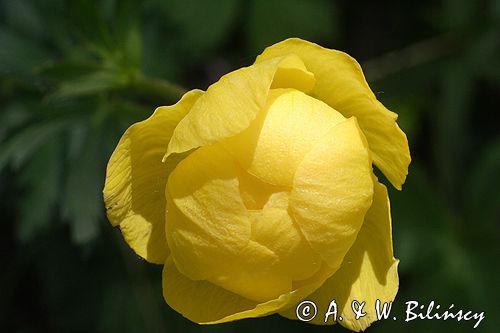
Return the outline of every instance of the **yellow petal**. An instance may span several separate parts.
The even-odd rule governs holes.
[[[257,242],[250,240],[242,251],[238,259],[226,264],[226,273],[209,280],[211,282],[227,290],[235,293],[253,301],[259,302],[263,302],[274,299],[292,290],[292,283],[291,278],[283,273],[278,266],[280,258],[273,251]]]
[[[382,309],[384,303],[393,302],[398,289],[398,278],[397,269],[398,261],[393,257],[391,223],[389,201],[386,188],[374,178],[374,194],[373,205],[368,211],[362,227],[354,244],[346,256],[340,269],[315,292],[306,298],[315,302],[318,308],[318,313],[324,314],[314,319],[313,323],[324,324],[324,315],[331,301],[336,299],[339,315],[344,318],[339,324],[354,331],[364,330],[376,320],[376,301],[380,300],[381,304],[379,308]],[[364,309],[367,315],[356,320],[350,305],[355,301],[366,302]],[[282,315],[292,319],[296,319],[293,306],[289,311],[283,312]],[[333,324],[331,316],[326,324]]]
[[[226,263],[226,274],[210,281],[228,290],[254,301],[263,302],[277,298],[281,295],[290,292],[307,279],[313,276],[321,268],[321,258],[311,248],[290,216],[288,210],[288,192],[278,192],[271,195],[268,201],[261,211],[252,212],[253,219],[251,240],[233,263]]]
[[[223,319],[223,318],[255,308],[257,303],[244,298],[215,285],[207,281],[198,281],[192,280],[180,273],[171,257],[165,263],[163,270],[163,275],[162,282],[165,301],[175,310],[193,322],[202,323],[207,323]]]
[[[207,146],[198,149],[178,164],[176,168],[170,175],[167,187],[167,195],[173,199],[168,202],[166,230],[168,243],[174,260],[182,273],[193,279],[205,279],[217,276],[227,268],[228,263],[234,261],[250,240],[251,227],[246,208],[240,196],[237,170],[231,156],[219,146]]]
[[[307,95],[303,92],[291,89],[272,89],[266,104],[253,123],[243,132],[224,141],[223,144],[247,171],[265,182],[280,186],[292,186],[294,175],[298,166],[308,151],[319,142],[324,134],[337,124],[345,119],[342,115],[324,103]]]
[[[312,74],[305,71],[302,61],[296,56],[276,58],[234,71],[224,76],[217,82],[209,87],[203,97],[199,99],[190,112],[179,124],[175,130],[168,147],[167,154],[184,152],[202,146],[214,143],[239,133],[248,127],[266,102],[275,74],[279,80],[276,85],[282,88],[310,88]],[[278,77],[286,77],[286,83]]]
[[[362,134],[354,117],[350,118],[331,129],[315,147],[307,154],[296,173],[290,199],[290,205],[294,216],[299,227],[311,246],[326,262],[332,269],[337,269],[348,250],[354,242],[363,221],[365,214],[372,202],[373,188],[371,177],[371,163],[368,151]]]
[[[325,265],[301,287],[291,292],[286,293],[271,301],[260,303],[249,300],[207,281],[194,281],[179,272],[171,257],[165,263],[163,271],[163,294],[166,302],[175,310],[190,320],[202,324],[213,324],[227,322],[245,318],[259,317],[274,313],[290,306],[315,290],[331,275],[331,269]]]
[[[400,189],[406,178],[410,161],[410,155],[406,136],[396,124],[397,115],[387,109],[378,101],[366,82],[360,66],[353,58],[343,52],[327,49],[303,40],[292,38],[276,44],[268,48],[257,58],[256,63],[265,62],[276,57],[280,57],[292,54],[298,55],[303,61],[307,69],[315,75],[316,83],[310,95],[322,100],[347,117],[354,116],[358,119],[359,125],[367,138],[374,162],[396,188]]]
[[[301,283],[312,276],[319,270],[321,263],[320,257],[314,253],[295,225],[288,212],[288,192],[272,192],[267,194],[267,199],[262,209],[252,210],[247,209],[240,194],[240,178],[242,173],[230,154],[217,145],[200,148],[182,161],[172,173],[168,181],[167,238],[174,263],[182,274],[193,280],[206,280],[216,285],[253,301],[262,302],[274,299],[293,290],[296,280]],[[251,178],[247,176],[245,186],[254,188]],[[263,183],[256,179],[256,185]]]
[[[261,210],[268,202],[273,193],[289,191],[289,187],[282,187],[273,185],[265,182],[247,172],[238,164],[237,166],[239,183],[240,194],[245,205],[248,210]],[[287,199],[286,205],[288,205],[288,201]]]
[[[315,81],[314,75],[306,69],[305,65],[299,57],[295,55],[290,55],[281,62],[274,76],[271,88],[283,88],[292,87],[308,94],[314,87]]]
[[[114,226],[119,226],[125,239],[134,251],[143,258],[154,263],[163,263],[168,253],[164,230],[165,220],[165,189],[167,177],[178,161],[178,157],[171,158],[166,163],[162,163],[162,158],[175,126],[190,109],[194,102],[202,95],[202,91],[194,90],[184,95],[178,103],[172,106],[159,107],[150,118],[131,126],[122,137],[111,157],[107,167],[105,186],[103,192],[108,218]]]
[[[291,283],[309,278],[317,272],[321,265],[321,259],[319,255],[313,251],[290,215],[288,210],[289,204],[289,193],[285,192],[278,192],[271,195],[263,210],[257,214],[255,219],[252,224],[252,239],[261,244],[270,250],[277,256],[278,260],[276,268],[280,274],[286,276]]]

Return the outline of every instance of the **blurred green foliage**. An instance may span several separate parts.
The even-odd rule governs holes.
[[[498,324],[498,300],[500,196],[500,128],[495,120],[500,92],[500,1],[452,0],[409,2],[263,0],[169,1],[0,0],[0,212],[5,228],[1,234],[0,332],[234,332],[285,330],[291,332],[344,330],[340,327],[316,327],[274,316],[203,328],[189,322],[167,307],[161,296],[161,268],[139,260],[106,221],[101,195],[106,163],[121,134],[131,124],[150,115],[156,106],[174,103],[187,88],[205,88],[227,71],[249,64],[264,47],[290,36],[302,37],[328,47],[344,50],[360,60],[377,98],[400,115],[399,122],[409,137],[413,160],[403,192],[391,191],[396,256],[400,259],[400,289],[395,306],[399,320],[376,323],[369,332],[407,331],[412,332],[471,331],[471,322],[416,321],[404,323],[404,302],[411,299],[424,303],[434,300],[446,307],[453,302],[457,308],[485,311],[486,317],[477,331],[496,332]]]

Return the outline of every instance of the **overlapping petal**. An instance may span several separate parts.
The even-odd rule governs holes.
[[[306,156],[297,170],[290,198],[290,206],[297,223],[302,232],[313,248],[332,268],[337,269],[340,265],[344,256],[354,242],[362,224],[366,212],[372,203],[373,187],[371,176],[371,162],[364,138],[358,126],[355,118],[351,118],[333,127],[322,139]]]
[[[228,275],[220,279],[210,281],[249,299],[260,302],[265,302],[277,298],[281,295],[293,291],[300,284],[317,273],[321,266],[321,257],[313,251],[294,222],[288,211],[288,192],[278,192],[272,194],[262,210],[249,212],[252,219],[252,232],[251,239],[240,255],[238,259],[231,263],[226,263]]]
[[[276,267],[280,273],[288,278],[292,284],[307,279],[316,273],[319,269],[321,265],[321,258],[317,253],[313,251],[308,242],[304,237],[289,212],[289,198],[290,194],[287,192],[278,192],[271,195],[263,210],[255,214],[255,218],[252,224],[252,239],[266,247],[276,255],[278,259]]]
[[[204,95],[195,104],[190,112],[179,124],[175,130],[168,146],[167,154],[184,152],[202,146],[209,145],[239,133],[247,128],[255,118],[266,102],[268,97],[268,93],[276,76],[275,88],[293,88],[310,90],[314,83],[314,78],[312,74],[306,71],[303,62],[295,55],[279,57],[237,70],[223,76],[220,80],[209,87]]]
[[[298,229],[288,211],[288,192],[283,192],[280,187],[268,187],[277,191],[269,193],[265,203],[261,209],[247,209],[241,196],[240,181],[243,177],[246,187],[252,187],[252,182],[257,185],[261,185],[262,181],[244,175],[230,154],[219,145],[201,147],[180,163],[170,176],[167,188],[168,199],[166,233],[173,260],[180,272],[192,280],[207,280],[214,284],[251,300],[261,302],[269,301],[293,290],[295,282],[302,283],[316,273],[321,265],[321,257],[313,251]]]
[[[126,240],[135,252],[150,262],[163,263],[163,295],[169,305],[190,320],[206,325],[277,313],[296,320],[295,306],[306,298],[316,303],[320,314],[312,322],[324,325],[324,315],[332,298],[338,302],[342,325],[352,330],[365,330],[375,319],[375,301],[391,302],[398,290],[397,261],[393,256],[389,202],[386,189],[373,175],[372,162],[378,166],[396,188],[400,189],[406,177],[410,157],[406,137],[396,123],[397,116],[380,104],[368,86],[358,63],[346,54],[298,39],[289,39],[266,49],[253,65],[225,75],[205,92],[195,90],[188,93],[174,106],[158,108],[149,119],[131,126],[123,136],[109,161],[104,195],[108,217],[113,225],[119,226]],[[366,302],[367,317],[356,320],[350,306],[353,300]]]
[[[314,77],[314,74],[308,71],[303,62],[298,56],[292,54],[283,59],[280,63],[273,78],[271,88],[275,89],[278,88],[294,88],[305,93],[309,93],[314,88],[316,81]]]
[[[398,288],[397,260],[393,257],[391,222],[389,200],[385,186],[381,184],[374,177],[374,194],[373,203],[366,215],[365,220],[354,244],[345,257],[340,269],[331,277],[315,292],[306,298],[317,303],[319,313],[325,314],[331,301],[336,300],[338,307],[338,315],[344,319],[338,323],[354,331],[364,330],[376,320],[376,303],[378,299],[381,303],[379,309],[381,309],[384,303],[394,301]],[[367,315],[356,320],[351,307],[352,301],[366,302],[364,309]],[[292,319],[297,319],[293,308],[280,314]],[[314,319],[313,323],[324,324],[324,315]],[[327,324],[333,324],[331,316]]]
[[[190,320],[202,324],[213,324],[227,322],[245,318],[250,318],[264,316],[287,308],[299,301],[322,285],[327,278],[332,274],[331,268],[323,264],[316,274],[304,282],[302,286],[291,292],[285,293],[275,299],[265,302],[254,302],[207,281],[198,281],[192,280],[180,273],[173,261],[170,257],[164,265],[163,274],[163,294],[166,302],[174,309]]]
[[[337,124],[345,119],[342,115],[324,103],[311,97],[300,91],[293,89],[271,89],[267,102],[253,123],[243,132],[226,140],[223,144],[247,171],[264,181],[275,185],[292,187],[293,183],[293,178],[299,164],[312,147],[320,142],[324,134]]]
[[[200,148],[181,161],[170,175],[166,192],[168,199],[166,230],[168,243],[174,260],[177,266],[182,273],[195,280],[219,277],[226,269],[228,264],[236,260],[249,241],[251,233],[251,222],[240,194],[236,166],[231,156],[219,146],[215,145]]]
[[[344,53],[336,50],[327,49],[320,46],[300,39],[292,38],[269,47],[257,58],[256,63],[266,62],[276,57],[280,57],[292,54],[297,55],[302,59],[307,69],[315,75],[316,83],[310,95],[323,101],[347,117],[354,116],[358,119],[359,124],[368,141],[374,162],[394,186],[399,189],[404,182],[407,174],[410,161],[410,155],[406,136],[396,124],[397,115],[387,109],[378,101],[366,82],[360,66],[355,59]]]
[[[174,156],[162,164],[162,158],[165,153],[166,147],[175,127],[191,108],[194,103],[204,92],[198,90],[194,90],[186,94],[176,105],[157,108],[151,117],[130,127],[122,137],[111,157],[107,167],[105,187],[103,192],[108,218],[114,226],[119,226],[125,239],[131,247],[138,255],[153,263],[163,263],[168,253],[164,230],[165,220],[165,199],[164,190],[168,176],[179,160],[178,156]]]

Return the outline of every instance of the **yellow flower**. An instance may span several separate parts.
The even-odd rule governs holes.
[[[114,226],[119,226],[126,241],[137,254],[152,263],[163,264],[163,291],[166,302],[185,317],[197,323],[217,323],[277,313],[296,320],[296,305],[305,299],[316,302],[318,314],[313,323],[324,324],[324,315],[331,300],[336,299],[342,326],[358,331],[367,328],[375,319],[375,301],[392,302],[398,290],[397,260],[393,256],[388,192],[373,174],[372,161],[398,190],[404,182],[410,160],[407,138],[396,123],[397,115],[389,111],[377,100],[367,84],[358,63],[345,53],[327,49],[300,39],[288,39],[266,49],[252,65],[227,74],[205,91],[190,90],[176,105],[158,108],[150,118],[133,125],[125,132],[109,161],[104,196],[108,218]],[[353,300],[365,303],[366,316],[356,321],[351,306]]]

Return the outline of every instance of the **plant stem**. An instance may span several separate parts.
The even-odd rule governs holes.
[[[174,102],[178,101],[186,91],[188,90],[178,85],[164,80],[154,78],[150,78],[139,75],[133,79],[131,83],[131,87],[135,90],[139,92],[147,95],[156,96],[163,98],[170,102]]]

